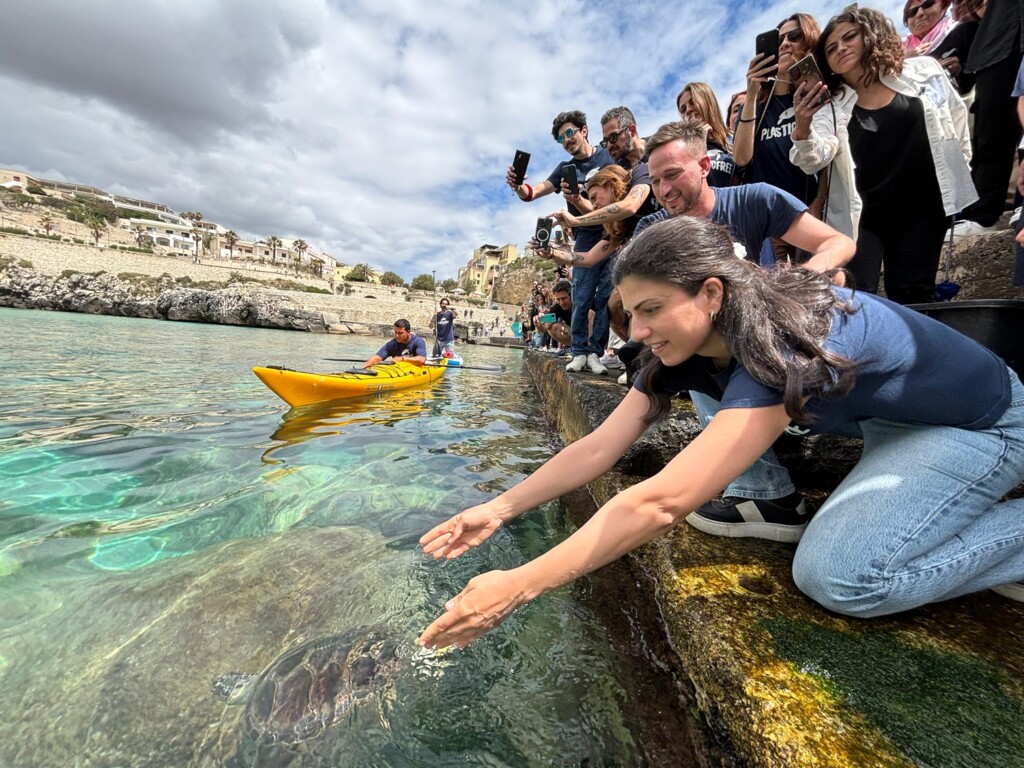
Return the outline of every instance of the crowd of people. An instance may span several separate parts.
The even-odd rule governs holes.
[[[907,0],[903,12],[904,38],[881,12],[851,6],[821,27],[811,15],[797,12],[778,23],[775,52],[760,51],[748,62],[745,90],[731,95],[724,118],[712,87],[702,82],[687,83],[675,97],[681,124],[695,121],[704,131],[708,166],[703,178],[711,189],[764,185],[787,192],[787,201],[855,242],[855,254],[846,265],[851,284],[861,291],[878,292],[903,305],[935,301],[935,280],[943,249],[962,239],[990,232],[1006,208],[1008,186],[1024,120],[1020,5],[1009,0]],[[627,107],[615,107],[601,116],[601,140],[593,143],[585,114],[577,110],[560,113],[552,123],[552,136],[570,156],[535,186],[510,167],[505,180],[524,202],[561,192],[567,207],[548,214],[565,234],[533,249],[571,272],[573,312],[570,343],[559,342],[537,318],[552,314],[552,300],[535,289],[523,313],[522,333],[534,346],[568,356],[567,370],[602,374],[633,354],[616,355],[616,347],[628,338],[628,326],[609,278],[615,258],[648,216],[666,216],[664,197],[674,178],[658,177],[666,192],[652,182],[652,148]],[[758,243],[744,242],[747,257],[765,266],[780,260],[804,264],[814,254],[776,232]],[[1014,284],[1024,284],[1024,250],[1019,249]],[[567,178],[570,166],[582,183],[573,190]],[[1023,170],[1015,181],[1024,190]],[[1011,208],[1020,206],[1020,189]]]
[[[465,645],[502,622],[517,607],[648,542],[682,520],[707,534],[798,543],[792,571],[797,588],[829,610],[858,617],[880,616],[990,588],[1024,602],[1024,500],[1000,501],[1024,479],[1024,390],[1015,372],[988,349],[906,305],[934,301],[937,268],[943,244],[990,230],[1006,209],[1014,157],[1024,121],[1023,6],[1016,0],[907,0],[903,14],[906,36],[879,10],[849,6],[821,26],[810,14],[793,14],[762,36],[747,69],[747,89],[731,97],[724,120],[712,88],[696,81],[682,88],[675,103],[681,117],[645,136],[625,106],[605,111],[596,147],[582,111],[564,111],[553,120],[552,136],[570,156],[536,186],[510,166],[506,182],[525,203],[560,191],[567,208],[550,214],[566,234],[531,242],[533,250],[572,271],[550,289],[534,286],[533,336],[568,351],[567,371],[601,373],[612,330],[624,341],[618,357],[640,357],[636,379],[615,411],[591,434],[568,446],[528,478],[491,500],[457,514],[421,538],[425,553],[454,558],[485,541],[503,523],[608,472],[651,423],[665,416],[675,395],[688,394],[704,429],[661,472],[617,494],[569,538],[523,567],[476,576],[419,639],[423,646]],[[813,516],[771,447],[781,434],[833,433],[863,439],[862,459]],[[1023,170],[1016,178],[1018,207],[1024,186]]]

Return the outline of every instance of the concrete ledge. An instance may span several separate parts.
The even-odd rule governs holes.
[[[859,621],[832,615],[799,593],[789,575],[793,546],[748,539],[726,539],[705,535],[684,524],[630,556],[654,580],[655,600],[665,620],[669,640],[694,687],[703,716],[713,731],[726,734],[738,759],[750,766],[836,768],[906,766],[997,768],[1024,766],[1024,606],[987,592],[935,605],[890,618]],[[608,378],[564,372],[564,363],[539,352],[527,351],[526,366],[544,402],[547,413],[566,443],[579,439],[607,417],[625,391]],[[660,469],[699,429],[689,403],[679,403],[671,418],[649,431],[611,472],[589,487],[599,505],[623,488]],[[858,441],[814,438],[781,445],[780,453],[801,489],[818,503],[859,457]]]

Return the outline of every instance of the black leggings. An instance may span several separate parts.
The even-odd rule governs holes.
[[[861,218],[855,256],[847,267],[854,277],[854,288],[877,294],[883,261],[885,270],[885,294],[892,301],[902,304],[933,302],[935,297],[935,281],[945,233],[951,223],[940,208],[937,213],[922,215],[891,214],[873,215],[867,212]]]

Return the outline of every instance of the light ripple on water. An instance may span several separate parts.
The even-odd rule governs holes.
[[[370,355],[378,341],[0,309],[0,384],[7,395],[0,407],[0,690],[23,693],[0,697],[0,764],[53,765],[81,754],[33,753],[33,734],[15,730],[30,721],[49,727],[40,703],[53,700],[46,689],[69,685],[62,672],[97,656],[86,674],[97,683],[117,675],[118,643],[169,642],[160,633],[196,631],[213,620],[198,582],[173,600],[173,624],[146,618],[165,587],[147,577],[215,556],[233,541],[272,547],[301,532],[358,532],[357,541],[328,565],[314,568],[286,592],[276,593],[276,563],[264,562],[268,582],[257,604],[234,607],[252,622],[316,593],[316,579],[333,578],[352,586],[321,633],[373,618],[384,620],[401,632],[411,666],[372,707],[337,729],[330,765],[574,765],[587,758],[592,766],[635,763],[631,736],[623,728],[613,659],[593,618],[563,588],[512,615],[501,629],[463,652],[438,655],[417,652],[413,638],[474,575],[489,569],[515,567],[548,546],[565,529],[553,506],[503,526],[485,546],[451,563],[437,563],[418,554],[416,539],[451,514],[509,487],[550,455],[550,441],[513,352],[466,348],[467,362],[503,362],[511,369],[505,377],[454,371],[433,388],[289,410],[252,377],[250,366],[268,363],[309,370],[329,369],[319,358]],[[117,749],[150,749],[149,765],[176,765],[174,758],[159,759],[163,745],[146,744],[147,733],[122,724]],[[262,664],[317,629],[300,636],[287,631],[261,652]],[[180,715],[208,705],[208,681],[197,681],[194,700]],[[138,646],[132,664],[144,664],[147,645]],[[217,630],[244,634],[244,623]],[[129,722],[127,709],[113,720]]]

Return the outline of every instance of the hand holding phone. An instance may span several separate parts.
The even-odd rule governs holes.
[[[516,150],[512,165],[513,179],[516,186],[521,185],[525,179],[526,173],[530,158],[530,154],[521,150]]]
[[[577,172],[577,168],[574,164],[566,163],[562,169],[562,176],[569,189],[569,193],[573,195],[580,195],[579,180]]]
[[[539,319],[540,322],[547,324],[553,323],[556,319],[554,313],[548,313],[540,316]]]
[[[795,63],[788,71],[788,77],[792,84],[795,92],[802,84],[805,95],[816,85],[822,82],[821,73],[812,54],[808,54]],[[829,98],[828,92],[826,89],[818,100],[810,106],[817,108],[828,102]]]
[[[543,250],[549,248],[551,239],[552,229],[554,225],[553,219],[545,217],[537,218],[534,239],[537,243],[539,248]]]

